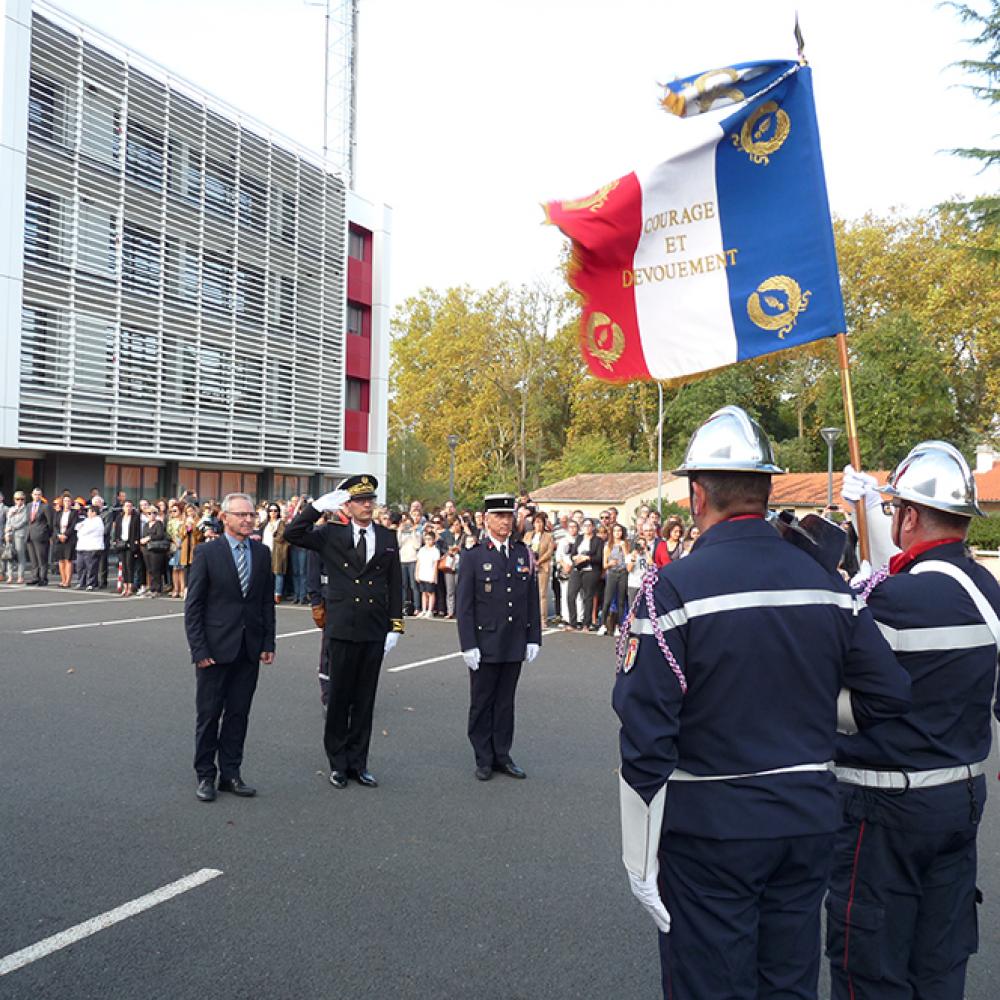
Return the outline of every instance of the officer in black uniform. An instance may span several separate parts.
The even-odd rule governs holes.
[[[888,495],[887,512],[879,509],[875,479],[846,469],[844,475],[855,483],[850,502],[864,501],[873,542],[886,530],[896,551],[886,569],[866,583],[867,602],[876,623],[913,681],[911,712],[868,731],[839,737],[835,757],[844,815],[837,842],[827,907],[828,949],[833,1000],[962,1000],[968,960],[978,947],[976,839],[986,797],[986,763],[990,750],[1000,626],[1000,584],[965,552],[965,541],[972,517],[981,515],[973,476],[962,454],[947,442],[927,441],[915,446],[880,491]]]
[[[377,781],[367,768],[375,696],[383,656],[394,648],[402,631],[402,581],[396,533],[372,522],[378,482],[368,474],[345,478],[337,489],[313,501],[286,527],[285,540],[320,553],[326,574],[324,632],[330,676],[324,742],[331,769],[330,784],[339,789],[346,787],[349,776],[365,787],[377,787]],[[328,523],[319,529],[312,527],[324,512],[337,512],[343,506],[350,518],[350,523]]]
[[[541,630],[537,578],[527,545],[511,538],[516,500],[512,494],[492,494],[485,497],[484,508],[485,528],[481,542],[462,552],[459,564],[456,595],[456,616],[462,655],[470,671],[470,705],[468,733],[475,754],[477,779],[487,781],[495,770],[516,778],[525,778],[525,772],[510,759],[514,727],[514,704],[516,688],[523,661],[533,662],[541,646]]]

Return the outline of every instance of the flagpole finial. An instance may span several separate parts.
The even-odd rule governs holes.
[[[809,64],[804,55],[804,38],[800,26],[798,12],[796,9],[795,18],[794,35],[797,46],[797,52],[799,64],[804,66]]]

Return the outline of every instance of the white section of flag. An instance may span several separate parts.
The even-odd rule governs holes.
[[[717,267],[718,256],[724,253],[716,179],[716,148],[724,133],[716,121],[695,118],[684,120],[682,129],[670,129],[674,148],[667,148],[665,161],[641,175],[643,229],[634,257],[636,314],[646,365],[652,379],[667,379],[734,363],[737,359],[737,345],[725,270]],[[679,213],[707,203],[713,206],[714,218],[688,224],[667,225],[646,232],[646,221],[672,211]],[[717,269],[681,278],[678,273],[679,265],[692,261],[703,262],[709,257]],[[667,252],[666,238],[674,238],[673,252]]]

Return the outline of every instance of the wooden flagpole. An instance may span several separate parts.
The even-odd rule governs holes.
[[[846,428],[851,463],[856,470],[862,471],[861,458],[851,383],[846,333],[836,334]],[[866,511],[863,497],[856,503],[856,519],[860,554],[862,559],[870,561]]]

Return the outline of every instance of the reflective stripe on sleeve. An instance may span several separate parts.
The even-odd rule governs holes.
[[[719,613],[756,608],[807,606],[833,606],[857,613],[858,603],[855,595],[816,589],[799,589],[801,590],[759,591],[728,594],[693,600],[659,618],[658,622],[663,630],[675,628],[694,618]],[[632,622],[631,628],[632,634],[647,635],[654,633],[650,619],[639,619]]]
[[[991,630],[984,624],[922,628],[903,629],[897,630],[876,620],[877,627],[893,651],[898,652],[925,652],[969,649],[995,645]]]

